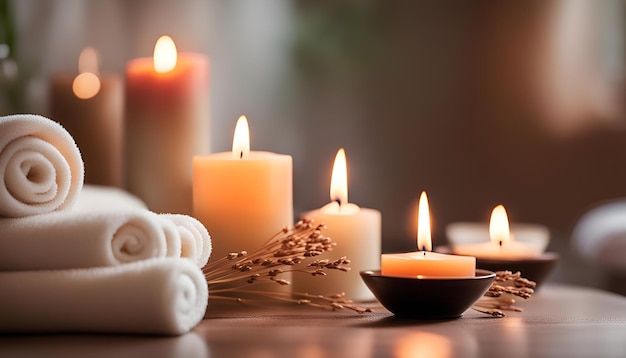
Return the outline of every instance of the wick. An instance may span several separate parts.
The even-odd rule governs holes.
[[[244,158],[243,157],[243,151],[240,151],[240,159]]]
[[[503,243],[503,241],[501,240],[499,240],[499,245],[502,249]]]
[[[341,201],[338,197],[337,199],[334,199],[333,202],[336,202],[338,204],[339,210],[340,212],[342,207],[341,202]]]

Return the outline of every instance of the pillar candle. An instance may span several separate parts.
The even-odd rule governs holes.
[[[416,278],[424,276],[429,277],[475,277],[476,257],[449,255],[430,252],[432,245],[430,227],[430,217],[427,197],[425,192],[422,192],[418,206],[417,246],[419,251],[406,253],[392,254],[383,254],[381,257],[381,274],[387,276]]]
[[[200,155],[209,153],[209,59],[205,55],[194,53],[178,53],[171,38],[164,36],[157,41],[153,58],[140,58],[132,60],[127,64],[126,75],[126,156],[128,190],[143,199],[152,211],[162,212],[190,214],[192,210],[192,159],[194,155]]]
[[[59,73],[52,76],[49,88],[50,117],[64,126],[73,137],[79,147],[85,166],[85,183],[90,184],[122,187],[124,183],[123,176],[123,82],[120,77],[112,74],[98,76],[97,57],[93,48],[85,48],[79,58],[79,74],[73,74]]]
[[[250,151],[247,119],[242,116],[239,120],[235,132],[232,151],[193,157],[193,215],[205,225],[211,234],[213,249],[210,261],[218,260],[231,252],[254,251],[286,226],[293,226],[292,156],[260,151]]]
[[[327,228],[322,234],[331,238],[337,245],[334,249],[318,258],[337,259],[345,255],[350,261],[350,272],[341,272],[329,271],[325,277],[313,277],[299,273],[293,277],[293,291],[298,292],[307,292],[312,294],[345,293],[347,298],[363,301],[375,299],[373,295],[360,278],[359,271],[378,268],[381,251],[381,213],[375,209],[361,208],[355,204],[348,202],[347,177],[347,166],[345,152],[342,147],[337,153],[331,176],[330,203],[319,209],[303,213],[301,216],[313,219],[317,223],[325,224]]]

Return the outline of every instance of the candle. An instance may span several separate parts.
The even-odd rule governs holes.
[[[510,233],[509,220],[504,206],[498,205],[493,209],[490,220],[489,227],[489,235],[490,241],[464,244],[454,244],[452,247],[453,252],[457,254],[474,256],[480,258],[514,259],[531,258],[537,257],[541,255],[543,251],[542,247],[531,243],[526,242],[516,241]]]
[[[198,53],[178,53],[171,38],[164,36],[156,42],[153,58],[136,58],[127,64],[126,75],[126,149],[128,190],[143,199],[151,210],[161,212],[190,214],[192,210],[192,168],[190,164],[194,155],[200,155],[209,153],[209,58]]]
[[[475,277],[476,257],[449,255],[431,252],[432,246],[430,228],[430,219],[427,196],[425,192],[422,192],[418,205],[417,246],[420,251],[416,252],[393,254],[383,254],[381,257],[381,274],[385,276],[408,277]]]
[[[78,67],[79,71],[78,75],[62,74],[56,74],[51,77],[49,102],[50,106],[50,117],[62,124],[73,137],[80,149],[85,168],[85,182],[89,184],[103,185],[120,187],[124,185],[123,178],[122,150],[123,146],[123,80],[118,76],[110,74],[99,76],[98,61],[96,50],[88,46],[80,54]]]
[[[316,223],[325,224],[328,228],[322,233],[330,238],[338,245],[332,250],[319,258],[337,259],[345,255],[350,261],[350,272],[330,272],[323,278],[300,275],[294,277],[293,290],[298,292],[321,293],[338,293],[345,292],[347,297],[357,300],[373,300],[374,297],[371,292],[359,277],[359,271],[378,267],[381,250],[381,213],[375,209],[361,208],[355,204],[348,202],[347,166],[344,148],[338,150],[331,175],[330,196],[331,202],[319,209],[304,213],[300,216],[313,219]]]
[[[292,156],[260,151],[250,151],[248,123],[246,117],[241,116],[236,125],[232,151],[193,157],[193,215],[206,226],[212,237],[213,250],[210,261],[222,258],[231,252],[254,251],[282,229],[293,224],[292,163]]]

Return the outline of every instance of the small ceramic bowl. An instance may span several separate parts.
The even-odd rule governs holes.
[[[380,270],[372,271],[361,271],[360,275],[365,283],[380,303],[397,317],[419,319],[449,319],[458,318],[478,300],[489,288],[495,277],[495,273],[487,270],[477,269],[475,277],[459,278],[426,277],[414,278],[408,278],[385,276],[381,275]]]
[[[514,273],[519,271],[523,277],[535,282],[537,290],[543,284],[555,268],[559,258],[558,253],[550,252],[546,252],[535,258],[509,259],[485,258],[476,257],[476,267],[482,269],[489,270],[494,272],[507,270]],[[440,253],[449,254],[453,253],[450,246],[445,245],[435,247],[434,251]]]
[[[538,289],[550,275],[558,262],[559,256],[557,253],[547,252],[536,258],[518,259],[501,259],[477,258],[476,262],[476,266],[482,269],[494,271],[502,271],[507,270],[514,273],[518,271],[521,272],[521,276],[536,283],[536,289]]]

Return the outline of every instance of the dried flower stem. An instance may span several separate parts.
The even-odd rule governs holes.
[[[268,284],[290,285],[288,281],[279,277],[285,272],[297,272],[309,274],[313,276],[325,276],[327,270],[349,271],[350,261],[345,256],[335,260],[321,259],[314,260],[306,265],[306,261],[327,251],[331,251],[336,244],[328,237],[322,235],[321,231],[326,227],[322,225],[314,225],[312,220],[306,219],[297,222],[292,228],[286,227],[272,237],[256,251],[249,253],[245,251],[229,253],[228,255],[206,265],[203,270],[208,283],[212,299],[223,299],[243,302],[249,300],[236,296],[255,296],[265,299],[270,299],[308,305],[314,307],[336,310],[345,308],[360,313],[371,311],[354,305],[353,301],[345,299],[343,293],[329,296],[300,293],[272,292],[246,289],[251,284]]]
[[[515,305],[515,299],[506,296],[512,295],[520,297],[525,299],[530,298],[534,291],[536,283],[522,277],[519,271],[513,274],[511,271],[498,271],[494,281],[484,296],[473,305],[471,309],[496,317],[504,317],[505,313],[501,310],[520,312],[523,310]]]

